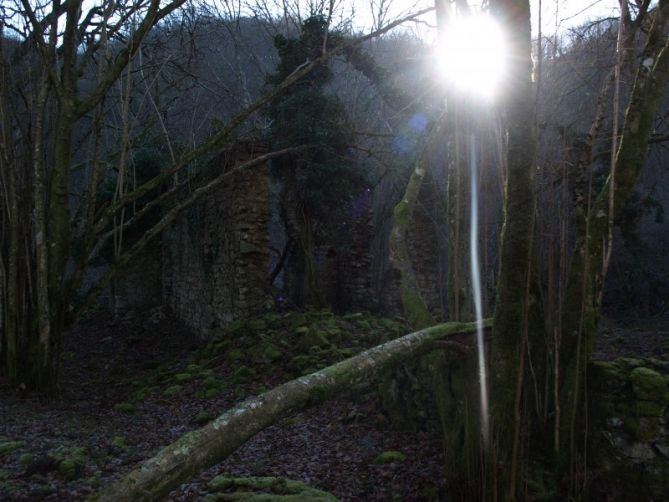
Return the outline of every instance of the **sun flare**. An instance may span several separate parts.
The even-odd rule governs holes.
[[[440,70],[447,82],[461,90],[485,98],[492,98],[498,89],[504,77],[506,58],[506,46],[504,37],[501,29],[489,16],[482,14],[474,14],[465,16],[457,16],[448,24],[444,28],[441,43],[437,53],[437,59]]]

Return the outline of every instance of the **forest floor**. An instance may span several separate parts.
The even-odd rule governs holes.
[[[244,398],[409,331],[401,321],[375,318],[359,314],[339,318],[326,313],[277,315],[238,326],[215,337],[216,342],[203,345],[186,327],[160,309],[140,315],[130,314],[113,321],[103,314],[77,324],[65,337],[60,392],[56,399],[39,400],[0,383],[0,500],[82,500],[190,430],[202,425]],[[207,483],[218,474],[237,477],[276,476],[289,478],[328,492],[343,500],[442,500],[444,491],[442,471],[444,460],[438,434],[433,431],[406,431],[392,424],[382,406],[377,389],[364,393],[356,392],[294,416],[258,434],[224,462],[208,470],[171,493],[168,500],[200,500],[208,491]],[[620,356],[657,357],[666,354],[669,335],[669,315],[627,325],[605,321],[596,351],[597,358],[610,359]]]
[[[0,500],[80,500],[127,471],[185,433],[208,421],[241,400],[310,370],[302,365],[327,364],[340,357],[326,352],[294,361],[299,367],[275,359],[268,343],[252,362],[244,359],[254,349],[225,340],[215,346],[204,347],[184,325],[157,309],[147,316],[130,315],[114,321],[101,316],[80,323],[66,335],[63,353],[61,392],[57,399],[46,401],[22,395],[6,386],[0,388]],[[282,476],[330,492],[342,500],[429,500],[439,492],[443,460],[438,438],[426,432],[410,432],[394,429],[380,408],[377,392],[340,398],[287,419],[257,435],[222,464],[217,465],[172,493],[168,500],[200,500],[207,491],[207,482],[220,473],[232,476]],[[390,327],[392,337],[407,331],[400,323],[384,320],[384,326],[365,316],[328,323],[352,331],[357,338],[349,349],[350,354],[381,341],[360,334],[371,326],[376,335]],[[401,452],[394,462],[379,463],[379,454],[391,451]],[[3,442],[19,446],[3,456],[1,450]],[[306,323],[311,320],[291,317],[290,325]],[[277,334],[288,339],[290,335],[279,327]]]

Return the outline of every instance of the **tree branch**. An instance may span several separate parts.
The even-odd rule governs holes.
[[[184,154],[175,165],[124,196],[107,208],[95,225],[93,231],[97,233],[102,232],[116,213],[127,204],[139,198],[156,188],[195,159],[218,148],[228,140],[232,132],[254,113],[260,110],[267,104],[279,96],[295,83],[332,57],[351,47],[362,43],[367,40],[374,38],[391,30],[405,22],[416,18],[435,9],[433,8],[426,8],[361,37],[344,42],[316,59],[301,66],[271,91],[267,93],[230,120],[227,125],[198,147]]]
[[[239,165],[220,175],[215,179],[193,191],[190,196],[167,212],[155,225],[145,232],[143,236],[106,271],[98,281],[86,294],[82,303],[77,310],[90,305],[97,295],[109,282],[115,273],[141,251],[170,224],[175,220],[180,213],[233,175],[249,168],[263,163],[273,158],[309,148],[308,146],[302,146],[288,148],[263,155]]]
[[[108,70],[105,77],[91,94],[82,100],[78,101],[75,112],[76,116],[80,117],[84,115],[94,108],[107,93],[118,77],[139,48],[144,38],[152,26],[175,10],[183,4],[186,0],[175,0],[162,9],[160,9],[160,0],[151,0],[149,7],[137,30],[133,34],[131,39],[124,49],[120,51],[114,62]]]

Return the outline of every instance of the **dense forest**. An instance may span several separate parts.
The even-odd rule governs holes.
[[[69,0],[4,0],[0,13],[0,500],[661,500],[669,498],[669,238],[665,221],[668,197],[669,0],[619,0],[613,17],[577,15],[580,24],[558,22],[559,2],[438,0],[412,5],[375,0],[364,6],[331,1]],[[550,32],[542,15],[553,8],[556,20]]]

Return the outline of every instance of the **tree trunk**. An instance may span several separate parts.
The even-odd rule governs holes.
[[[448,131],[451,156],[449,160],[447,198],[448,228],[449,226],[447,296],[449,313],[449,319],[453,321],[469,321],[473,319],[472,302],[473,297],[470,270],[470,258],[467,245],[468,214],[469,206],[471,202],[468,190],[470,179],[467,146],[467,134],[472,132],[467,124],[471,123],[472,118],[462,114],[473,113],[461,102],[467,98],[452,91],[449,97],[450,121],[451,126]]]
[[[574,450],[574,432],[583,398],[584,373],[593,348],[599,316],[602,289],[605,277],[605,246],[610,231],[609,227],[619,215],[626,202],[632,194],[645,160],[654,121],[669,80],[669,40],[666,34],[666,29],[669,22],[669,0],[662,0],[655,12],[655,17],[640,59],[624,121],[623,130],[615,160],[616,170],[616,186],[612,186],[610,177],[589,208],[577,238],[567,283],[561,342],[561,374],[566,376],[561,383],[562,407],[564,411],[561,437],[569,441],[569,449]],[[613,214],[610,216],[609,203],[613,189]]]
[[[326,307],[325,295],[320,272],[317,266],[315,257],[316,249],[314,238],[314,220],[310,215],[304,204],[300,204],[297,213],[298,240],[303,255],[305,275],[304,280],[305,280],[304,289],[306,292],[306,304],[314,308],[319,309]]]
[[[418,329],[435,324],[434,320],[421,294],[409,253],[408,235],[413,219],[414,212],[418,198],[430,161],[429,156],[443,136],[443,121],[441,120],[433,127],[426,146],[420,154],[408,182],[404,195],[393,211],[394,220],[389,239],[390,259],[392,264],[400,273],[400,295],[403,308],[413,328]]]
[[[529,291],[533,244],[532,240],[536,202],[534,170],[536,143],[532,75],[530,14],[529,1],[514,1],[496,0],[490,3],[497,18],[504,25],[508,46],[508,80],[505,88],[508,93],[503,104],[507,139],[507,175],[505,186],[504,224],[501,237],[500,268],[492,345],[491,383],[494,399],[492,407],[493,439],[497,444],[498,461],[504,465],[503,478],[500,488],[509,498],[515,498],[518,490],[519,437],[521,424],[521,403],[528,337]]]
[[[221,415],[212,422],[198,430],[186,434],[111,486],[94,496],[94,500],[119,502],[158,500],[180,484],[205,469],[223,460],[254,435],[288,415],[324,401],[343,391],[349,390],[353,386],[366,386],[382,372],[400,363],[417,357],[435,348],[435,342],[442,338],[473,343],[472,336],[476,328],[475,324],[449,323],[424,329],[368,350],[358,355],[311,374],[298,378],[248,400]]]
[[[35,244],[35,279],[36,339],[33,343],[37,344],[38,363],[34,367],[41,368],[49,368],[52,357],[50,349],[51,343],[51,322],[49,296],[47,229],[46,195],[43,146],[44,134],[43,130],[49,87],[47,73],[42,73],[36,108],[35,124],[33,134],[32,160],[33,164],[33,209]]]

